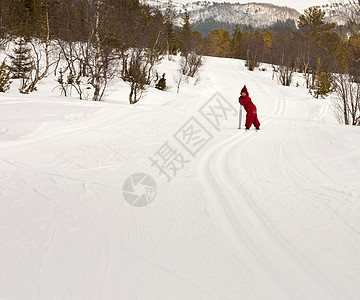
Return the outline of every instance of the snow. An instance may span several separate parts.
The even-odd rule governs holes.
[[[49,77],[39,87],[39,91],[29,95],[19,95],[14,87],[11,92],[0,96],[0,299],[306,299],[359,299],[360,251],[360,128],[337,124],[333,116],[329,99],[321,100],[312,99],[303,86],[295,87],[296,82],[302,83],[301,77],[296,78],[292,87],[284,87],[271,80],[271,71],[247,71],[242,60],[207,57],[199,83],[194,86],[194,81],[182,86],[178,95],[172,77],[178,67],[176,61],[164,61],[159,67],[159,74],[165,72],[169,89],[164,92],[151,88],[144,99],[132,106],[128,104],[128,86],[120,81],[110,87],[105,102],[97,103],[61,97],[53,78]],[[258,110],[261,127],[260,132],[237,130],[238,120],[230,109],[217,129],[199,112],[219,95],[225,105],[231,104],[238,111],[237,96],[245,83]],[[156,181],[156,196],[151,204],[140,208],[128,204],[122,193],[124,183],[129,176],[140,172],[148,174]],[[167,141],[187,161],[170,181],[149,161]],[[184,124],[190,119],[201,124],[203,131],[208,133],[208,142],[192,156],[178,141]]]

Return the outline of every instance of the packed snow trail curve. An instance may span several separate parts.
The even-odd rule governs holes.
[[[327,292],[327,287],[318,287],[314,280],[303,268],[290,253],[284,250],[270,230],[250,203],[252,197],[245,191],[238,190],[229,177],[229,165],[226,159],[230,151],[238,145],[243,146],[258,137],[254,134],[241,132],[209,149],[204,155],[199,165],[200,175],[209,193],[209,197],[213,207],[213,211],[224,231],[234,243],[247,263],[248,268],[258,276],[258,280],[264,284],[264,289],[274,292],[278,289],[277,298],[282,299],[305,299],[310,296],[320,299],[331,299],[332,294]],[[280,116],[283,109],[283,101],[279,100],[281,105],[277,105],[272,115],[262,121],[265,127],[271,118]],[[265,283],[270,284],[267,288]]]
[[[206,152],[199,164],[199,173],[208,192],[213,208],[212,213],[216,216],[224,231],[237,246],[240,252],[244,252],[244,247],[248,256],[247,262],[252,260],[254,272],[261,272],[268,274],[269,284],[275,284],[279,290],[283,292],[282,299],[305,299],[313,297],[317,299],[337,299],[344,295],[310,263],[292,248],[285,245],[276,232],[272,232],[271,226],[252,199],[251,193],[247,187],[239,187],[239,182],[247,183],[230,175],[233,164],[229,162],[230,152],[237,150],[238,157],[241,157],[241,150],[250,145],[251,141],[260,137],[241,132],[246,136],[235,135],[214,146]],[[286,99],[274,96],[274,107],[271,114],[262,118],[261,123],[264,130],[258,134],[270,134],[271,122],[284,116]],[[275,144],[279,144],[279,148],[283,153],[283,145],[292,136],[291,126],[285,133],[279,132],[278,136],[273,135]],[[265,91],[260,84],[256,86],[264,93]]]

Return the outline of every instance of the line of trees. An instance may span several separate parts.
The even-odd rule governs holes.
[[[119,77],[130,86],[129,101],[132,105],[137,102],[156,77],[156,65],[167,55],[174,55],[180,50],[184,58],[183,72],[185,76],[194,76],[201,62],[200,49],[193,40],[188,41],[188,35],[194,35],[188,19],[184,18],[183,28],[174,27],[174,14],[170,8],[165,14],[142,4],[137,0],[0,0],[0,37],[2,48],[6,50],[8,55],[7,63],[14,79],[21,79],[20,93],[29,93],[35,91],[37,83],[48,75],[51,67],[54,72],[62,93],[67,96],[70,90],[75,90],[81,99],[86,98],[90,89],[92,100],[97,101],[103,100],[109,81]],[[13,45],[10,51],[5,45]]]

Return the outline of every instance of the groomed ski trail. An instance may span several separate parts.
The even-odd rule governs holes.
[[[260,119],[262,129],[258,133],[239,131],[234,131],[234,136],[228,138],[210,148],[202,157],[198,166],[200,177],[208,193],[208,198],[211,204],[210,213],[214,215],[224,232],[234,244],[241,256],[247,263],[246,265],[268,293],[270,299],[335,299],[348,298],[345,291],[338,290],[337,286],[311,262],[305,257],[287,240],[274,228],[260,207],[256,204],[251,193],[252,189],[261,188],[261,183],[267,179],[252,177],[246,171],[242,172],[242,164],[236,163],[237,175],[233,175],[235,153],[238,162],[246,161],[246,150],[251,151],[251,145],[263,135],[270,135],[273,139],[271,144],[262,144],[257,154],[267,156],[271,155],[270,160],[276,160],[284,156],[285,163],[282,167],[289,169],[282,169],[298,187],[302,184],[296,183],[300,173],[289,163],[284,150],[284,145],[297,134],[293,131],[302,121],[289,122],[288,127],[284,129],[281,125],[281,119],[289,119],[289,115],[295,119],[299,117],[297,113],[288,109],[286,103],[293,96],[291,92],[286,97],[278,95],[276,87],[272,88],[272,93],[268,91],[258,82],[258,78],[251,79],[251,72],[238,72],[239,78],[246,78],[244,82],[250,82],[258,89],[257,96],[269,97],[269,101],[274,107],[270,115],[264,116]],[[268,166],[257,164],[256,159],[252,159],[249,167],[257,170],[261,174],[259,170]],[[327,109],[323,105],[317,122],[321,122],[327,113]],[[276,174],[272,172],[272,178],[276,178]],[[300,178],[306,178],[301,173]],[[306,115],[303,120],[308,120]],[[246,184],[252,182],[251,186]],[[267,191],[263,190],[265,196]]]

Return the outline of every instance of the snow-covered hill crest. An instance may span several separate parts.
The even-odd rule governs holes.
[[[235,24],[245,24],[260,27],[270,25],[278,20],[283,21],[290,19],[296,20],[300,14],[297,10],[287,7],[264,3],[248,3],[244,4],[236,3],[222,3],[203,1],[192,2],[185,5],[179,3],[166,1],[167,0],[144,0],[144,2],[151,6],[157,7],[162,11],[166,11],[170,6],[176,13],[176,21],[181,23],[181,17],[186,9],[188,10],[190,17],[192,23],[199,23],[211,19],[221,22],[225,22]]]

